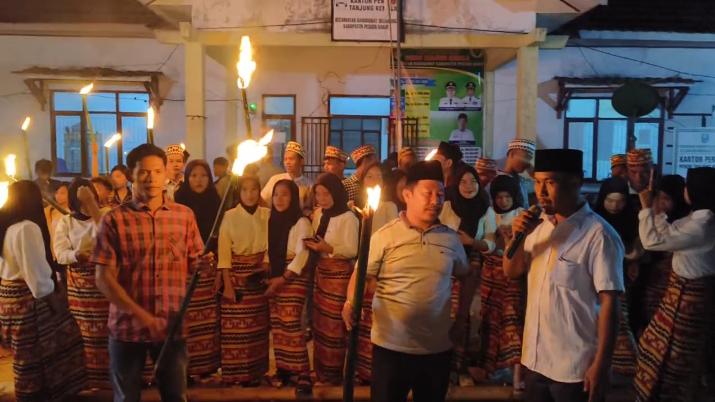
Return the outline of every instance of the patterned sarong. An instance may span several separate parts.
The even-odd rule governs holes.
[[[271,330],[273,341],[273,347],[276,364],[276,368],[291,375],[310,375],[310,370],[306,334],[302,325],[302,315],[310,282],[308,270],[304,269],[301,276],[294,277],[283,286],[273,298],[269,299],[270,309]],[[290,259],[286,264],[290,263]]]
[[[649,322],[653,317],[666,291],[672,267],[672,253],[668,253],[662,252],[658,257],[646,270],[644,283],[645,291],[645,319]]]
[[[359,338],[358,343],[356,373],[358,379],[364,383],[369,383],[371,379],[372,351],[371,333],[372,319],[372,302],[374,297],[374,293],[366,289],[363,301],[362,312],[362,317],[360,321]]]
[[[624,293],[619,296],[620,306],[620,310],[618,315],[619,319],[619,327],[614,348],[612,360],[612,368],[614,372],[624,375],[631,376],[635,373],[636,355],[636,342],[629,323],[629,310],[628,299]]]
[[[653,401],[684,401],[692,399],[692,392],[699,379],[707,357],[706,348],[706,341],[712,342],[712,331],[714,315],[713,308],[713,291],[715,284],[715,276],[690,280],[671,273],[667,290],[654,316],[639,341],[639,352],[637,368],[634,384],[636,393],[636,400],[640,402]]]
[[[481,273],[480,295],[481,301],[480,319],[480,334],[482,341],[482,347],[478,359],[477,366],[482,368],[488,375],[497,369],[512,367],[520,361],[525,310],[525,296],[524,281],[509,279],[502,269],[502,257],[490,255],[485,257]]]
[[[353,264],[351,260],[327,258],[320,258],[316,266],[313,319],[314,341],[314,363],[318,381],[326,383],[338,384],[342,381],[346,351],[346,329],[341,316],[342,309],[346,299],[347,288],[353,269]]]
[[[201,269],[197,285],[187,310],[185,318],[188,333],[187,342],[187,350],[189,359],[188,372],[189,376],[201,376],[213,374],[219,369],[221,357],[220,340],[220,327],[218,306],[213,288],[216,271],[212,265],[211,269]]]
[[[107,324],[109,312],[109,302],[103,294],[97,289],[95,281],[95,266],[91,264],[80,264],[68,266],[67,286],[69,309],[72,315],[78,324],[83,341],[88,387],[92,388],[111,389],[109,373],[108,333]]]
[[[269,365],[269,324],[270,318],[268,300],[264,295],[266,288],[265,284],[259,281],[265,278],[265,269],[262,264],[264,252],[246,256],[232,255],[231,278],[234,290],[242,295],[241,300],[235,303],[221,298],[221,364],[223,381],[227,383],[242,382],[254,382],[260,380],[267,373]]]
[[[52,401],[69,400],[83,389],[86,383],[84,354],[80,331],[68,309],[53,313],[46,302],[34,298],[24,281],[0,280],[0,336],[3,346],[12,350],[15,391],[17,401]]]

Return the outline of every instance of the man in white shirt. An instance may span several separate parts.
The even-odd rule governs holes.
[[[385,225],[371,236],[367,270],[367,287],[375,290],[372,308],[373,313],[371,336],[373,347],[371,398],[373,402],[405,402],[410,389],[416,402],[437,402],[446,400],[453,346],[464,334],[466,315],[459,315],[456,324],[450,318],[451,276],[466,276],[469,269],[465,252],[456,232],[441,224],[438,219],[444,200],[444,188],[441,167],[437,161],[422,161],[411,167],[407,175],[407,183],[403,193],[408,208],[398,218]],[[343,318],[349,330],[354,326],[352,298],[354,294],[354,284],[352,280],[348,290],[348,299],[343,309]]]
[[[535,176],[538,201],[544,211],[540,218],[526,211],[513,221],[512,232],[528,234],[523,244],[516,244],[517,249],[512,258],[504,256],[504,271],[512,278],[528,275],[527,305],[521,362],[526,368],[526,402],[558,402],[601,401],[606,393],[611,362],[618,326],[619,296],[624,290],[622,267],[624,248],[619,236],[611,226],[591,210],[579,194],[583,180],[582,161],[583,155],[580,150],[552,149],[536,151]]]
[[[468,121],[468,117],[466,113],[460,113],[458,117],[458,128],[454,130],[450,133],[449,142],[454,143],[469,145],[474,145],[476,140],[475,141],[474,133],[467,127]]]
[[[166,194],[169,199],[173,201],[174,197],[174,194],[184,180],[184,168],[188,159],[188,154],[180,144],[172,144],[167,147],[165,152],[167,157],[167,169]]]
[[[475,95],[476,87],[476,83],[469,81],[466,85],[467,96],[465,96],[462,100],[466,110],[481,110],[482,106],[481,97]]]
[[[301,208],[309,213],[312,209],[312,202],[310,194],[310,190],[313,184],[312,180],[303,175],[304,161],[305,154],[302,145],[293,141],[289,141],[286,145],[283,162],[286,173],[277,174],[271,177],[261,191],[261,197],[266,206],[270,208],[272,201],[273,188],[277,182],[283,179],[293,180],[298,185],[301,204]]]
[[[507,156],[504,170],[497,173],[500,174],[506,174],[518,181],[521,190],[515,203],[525,209],[529,209],[529,193],[533,193],[533,183],[522,175],[532,164],[533,157],[536,150],[536,142],[530,139],[520,138],[516,138],[508,144]]]
[[[445,86],[445,92],[446,96],[440,99],[438,109],[442,111],[457,110],[462,110],[464,107],[461,99],[456,97],[456,89],[457,87],[455,81],[448,81]]]

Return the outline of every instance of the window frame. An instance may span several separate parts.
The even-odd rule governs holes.
[[[75,91],[63,89],[52,89],[49,97],[50,109],[51,145],[52,162],[55,167],[54,177],[91,177],[91,166],[88,159],[90,151],[86,145],[87,139],[87,134],[86,119],[82,111],[57,111],[55,107],[55,99],[54,97],[56,93],[75,93]],[[80,140],[81,172],[77,173],[71,172],[64,172],[60,173],[56,172],[57,162],[57,131],[56,120],[57,116],[79,116],[80,120]],[[123,117],[142,117],[147,118],[147,112],[121,112],[120,109],[119,97],[121,93],[147,94],[150,103],[151,101],[151,95],[148,91],[134,90],[96,90],[91,94],[105,93],[114,94],[115,98],[115,111],[87,111],[91,115],[116,115],[116,122],[117,132],[122,133],[122,123]],[[123,138],[117,142],[115,149],[118,164],[124,164],[123,143]],[[98,144],[100,152],[103,152],[102,148],[104,144]],[[148,142],[148,131],[145,134]]]
[[[296,141],[296,122],[297,102],[297,98],[295,94],[263,94],[262,97],[261,111],[262,123],[267,127],[269,126],[266,124],[267,120],[291,120],[291,129],[290,138],[287,138],[286,141]],[[274,97],[278,97],[293,98],[293,115],[279,114],[273,114],[265,112],[266,108],[266,98],[271,98]]]
[[[611,100],[613,96],[579,96],[569,98],[569,102],[572,100],[584,100],[582,99],[594,100],[596,104],[594,117],[590,118],[586,117],[568,117],[568,102],[564,110],[564,135],[563,140],[564,148],[569,148],[570,123],[593,123],[592,164],[591,168],[593,173],[593,177],[585,177],[584,182],[595,183],[599,182],[598,177],[598,154],[599,124],[600,120],[611,121],[627,121],[627,132],[633,131],[635,123],[651,123],[658,124],[658,147],[657,151],[658,169],[662,171],[663,159],[663,147],[665,114],[662,99],[657,106],[660,110],[660,117],[643,117],[636,119],[627,118],[599,117],[600,107],[600,100],[606,99]],[[626,135],[626,142],[625,146],[626,152],[629,150],[628,137]]]

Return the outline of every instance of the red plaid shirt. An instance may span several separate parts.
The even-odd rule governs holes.
[[[116,267],[118,272],[118,282],[135,302],[149,312],[160,318],[168,319],[177,313],[186,290],[188,271],[195,266],[202,250],[203,244],[192,209],[166,200],[161,208],[152,213],[145,204],[134,202],[128,203],[114,209],[105,215],[100,226],[96,245],[92,259],[93,264]],[[116,340],[130,342],[150,342],[149,332],[144,326],[131,312],[120,310],[115,304],[110,304],[108,326],[110,335]]]

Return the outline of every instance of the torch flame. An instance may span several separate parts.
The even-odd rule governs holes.
[[[79,93],[82,95],[87,95],[92,91],[93,87],[93,83],[91,83],[87,85],[83,87],[82,87]]]
[[[267,146],[272,140],[274,130],[271,130],[258,141],[251,139],[246,140],[240,143],[237,147],[237,157],[234,162],[232,168],[232,172],[234,175],[241,176],[248,165],[262,159],[267,153]]]
[[[424,160],[427,161],[429,161],[433,159],[436,154],[438,150],[435,148],[427,154]]]
[[[367,208],[375,212],[379,206],[381,195],[381,187],[378,185],[373,187],[367,188]]]
[[[105,143],[104,145],[107,149],[111,148],[114,144],[120,140],[122,136],[121,135],[120,133],[116,133],[110,137]]]
[[[155,112],[153,106],[150,106],[147,110],[147,129],[153,129],[154,127]]]
[[[24,132],[26,132],[31,122],[31,119],[28,115],[24,120],[21,126],[21,130]]]
[[[9,182],[5,181],[1,181],[3,182],[0,182],[0,208],[2,208],[7,201],[9,197]]]
[[[237,84],[239,88],[244,89],[248,88],[252,75],[256,69],[256,63],[253,59],[253,51],[249,37],[245,35],[241,37],[239,60],[236,65],[238,74]]]
[[[12,178],[14,178],[15,177],[17,172],[16,167],[16,155],[14,154],[8,154],[4,160],[5,164],[5,169],[6,175]]]
[[[185,151],[186,150],[186,146],[185,143],[181,142],[183,143],[180,143],[180,145],[181,149]]]

